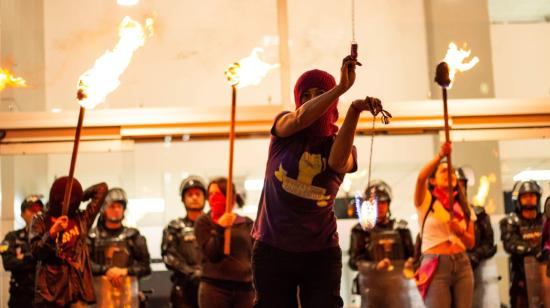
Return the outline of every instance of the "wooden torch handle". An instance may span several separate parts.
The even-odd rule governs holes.
[[[62,215],[67,215],[68,213],[70,201],[72,190],[72,185],[74,177],[74,173],[78,152],[82,127],[83,125],[83,120],[85,112],[85,108],[81,106],[79,112],[78,122],[76,128],[72,154],[68,178],[69,178],[66,185],[62,209]]]

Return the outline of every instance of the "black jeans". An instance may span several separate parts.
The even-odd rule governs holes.
[[[340,295],[340,285],[342,270],[342,254],[340,248],[336,247],[314,252],[287,252],[258,241],[256,241],[253,248],[252,265],[256,295],[254,308],[277,308],[281,307],[290,308],[298,308],[298,297],[302,308],[332,308],[343,307],[343,301]]]
[[[176,278],[171,293],[170,297],[172,308],[198,308],[198,296],[199,280],[194,280],[187,278],[183,277],[181,278]]]
[[[236,283],[224,282],[212,283],[215,281],[208,281],[204,280],[200,282],[199,289],[199,306],[202,308],[252,308],[254,297],[254,292],[251,285],[246,286],[242,283]]]

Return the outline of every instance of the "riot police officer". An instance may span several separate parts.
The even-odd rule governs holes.
[[[392,196],[390,187],[384,181],[373,181],[365,192],[365,199],[372,199],[373,195],[377,200],[377,218],[375,226],[370,230],[366,230],[358,223],[352,230],[349,254],[350,254],[349,265],[353,270],[359,270],[358,286],[362,299],[361,307],[410,307],[411,300],[408,295],[407,282],[404,276],[406,270],[412,271],[412,257],[414,253],[414,246],[411,234],[405,221],[397,221],[391,218],[390,205]]]
[[[490,258],[495,254],[497,249],[494,243],[494,232],[491,224],[489,215],[487,214],[483,205],[476,204],[472,204],[472,206],[476,215],[476,221],[474,222],[475,238],[475,246],[471,249],[467,251],[473,270],[475,271],[479,264],[483,261]],[[456,171],[457,180],[461,190],[467,198],[467,190],[468,178],[467,178],[463,168],[458,168]]]
[[[529,275],[526,275],[526,269],[527,261],[533,260],[540,253],[541,229],[542,231],[543,218],[539,208],[541,193],[541,187],[534,181],[530,180],[516,183],[512,197],[515,207],[515,211],[509,214],[500,221],[501,238],[504,248],[510,255],[511,263],[510,267],[511,285],[509,290],[511,305],[513,307],[527,307],[529,300],[528,289],[529,285],[528,281]],[[534,286],[529,287],[534,290]]]
[[[92,229],[88,236],[88,242],[92,263],[92,272],[94,276],[94,284],[98,307],[138,307],[139,303],[138,294],[138,279],[151,273],[150,258],[145,238],[134,228],[127,227],[122,224],[128,201],[126,194],[121,188],[112,188],[108,192],[96,227]]]
[[[34,214],[42,211],[44,206],[43,203],[38,195],[30,195],[21,203],[21,216],[24,220],[26,224],[24,228],[10,232],[6,235],[4,240],[0,245],[0,253],[2,254],[3,266],[6,271],[11,271],[10,288],[9,292],[10,296],[8,303],[8,307],[33,307],[35,274],[36,268],[36,259],[31,255],[28,239],[28,231]]]
[[[467,251],[474,274],[474,290],[473,307],[484,307],[484,297],[488,296],[485,285],[487,279],[484,279],[482,269],[478,267],[482,262],[489,259],[495,255],[497,248],[494,242],[494,233],[489,216],[486,212],[484,206],[480,204],[471,204],[472,207],[476,215],[476,219],[474,222],[475,242],[475,246]],[[457,183],[467,199],[468,178],[463,168],[458,168],[456,171]]]
[[[173,271],[172,279],[173,285],[171,296],[172,307],[198,307],[198,290],[201,274],[201,269],[202,255],[194,233],[194,225],[197,218],[202,214],[205,203],[206,189],[204,184],[200,178],[196,176],[190,176],[182,181],[180,188],[181,201],[185,207],[187,213],[186,217],[172,220],[163,231],[162,251],[163,261],[168,268]]]

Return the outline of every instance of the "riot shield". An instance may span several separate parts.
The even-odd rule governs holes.
[[[414,290],[411,290],[409,281],[403,275],[404,261],[400,260],[396,260],[392,262],[392,270],[377,270],[374,262],[359,262],[358,266],[359,276],[359,292],[361,296],[361,308],[371,308],[386,307],[407,308],[412,307],[410,292],[414,291],[418,293],[415,286]]]
[[[126,276],[121,288],[114,287],[106,276],[98,276],[94,278],[94,285],[96,297],[96,307],[101,308],[117,308],[121,307],[128,308],[139,308],[138,289],[138,281],[136,277],[132,276]]]
[[[538,262],[534,256],[524,257],[524,265],[528,298],[529,307],[540,307],[543,305],[546,307],[550,307],[550,281],[546,274],[547,268],[547,264]]]
[[[500,307],[499,285],[500,278],[495,260],[493,258],[483,261],[478,265],[474,272],[474,291],[473,306],[474,308],[495,307]]]

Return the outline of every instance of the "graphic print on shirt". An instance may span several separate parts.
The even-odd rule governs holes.
[[[528,227],[520,227],[520,231],[522,239],[529,242],[531,245],[536,246],[540,243],[540,239],[542,235],[542,234],[541,230],[536,229],[530,226]]]
[[[287,176],[287,171],[283,168],[282,164],[279,165],[279,169],[275,171],[275,176],[282,184],[282,188],[289,193],[302,198],[317,201],[317,206],[322,207],[328,205],[327,199],[328,201],[330,198],[330,194],[326,194],[326,189],[312,185],[314,177],[326,170],[327,163],[325,158],[323,158],[321,154],[312,154],[306,151],[301,156],[298,165],[298,174],[296,179]]]
[[[59,234],[56,240],[56,245],[58,248],[58,257],[67,261],[72,264],[77,263],[75,259],[77,243],[81,235],[81,231],[77,221],[70,219],[68,222],[68,226],[66,230]]]

